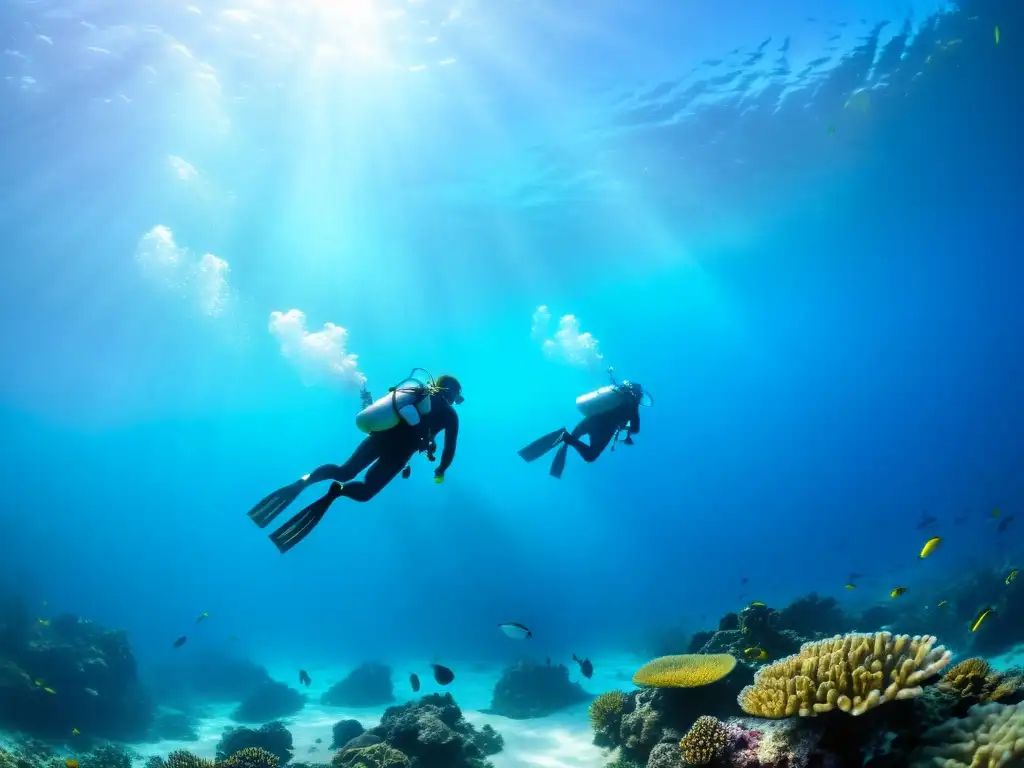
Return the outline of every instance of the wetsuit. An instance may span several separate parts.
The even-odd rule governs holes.
[[[639,400],[634,400],[607,412],[586,417],[579,422],[569,435],[563,437],[561,442],[574,448],[587,463],[595,461],[606,448],[620,430],[627,427],[629,435],[639,434],[640,429]],[[583,442],[580,438],[585,435],[590,437],[589,444]]]
[[[432,394],[429,413],[421,415],[420,424],[413,428],[404,422],[388,430],[371,434],[360,443],[347,461],[340,465],[323,465],[310,474],[307,483],[311,484],[325,480],[333,480],[343,484],[339,495],[360,502],[368,501],[375,496],[403,470],[418,451],[427,449],[428,443],[444,431],[444,446],[439,464],[434,475],[442,477],[454,459],[459,429],[459,418],[453,406],[439,394]],[[369,467],[361,482],[353,479]]]

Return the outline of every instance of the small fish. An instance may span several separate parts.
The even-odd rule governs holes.
[[[948,604],[948,600],[943,599],[935,606],[938,607],[942,607]]]
[[[84,692],[89,695],[94,697],[98,697],[99,695],[98,691],[92,688],[83,688]]]
[[[187,636],[183,635],[175,640],[173,644],[173,648],[179,648],[185,644],[187,640]]]
[[[50,621],[46,619],[40,618],[36,619],[40,625],[44,627],[48,627],[50,625]]]
[[[890,593],[891,598],[897,598],[903,595],[908,591],[906,587],[900,586],[894,588]]]
[[[436,682],[440,685],[447,685],[453,681],[455,676],[453,671],[449,668],[438,664],[431,664],[433,671],[433,676]]]
[[[65,759],[64,765],[68,768],[79,768],[79,764],[77,760],[71,758]]]
[[[997,531],[1001,533],[1006,531],[1011,523],[1014,519],[1014,515],[1009,515],[1003,519],[997,527]]]
[[[34,679],[34,684],[38,687],[42,687],[44,684],[44,680],[42,679],[36,679],[35,681]]]
[[[970,631],[973,632],[977,631],[980,627],[985,619],[991,615],[994,615],[995,611],[992,607],[984,607],[978,614],[971,624]]]
[[[196,624],[198,624],[204,620],[205,619],[209,617],[209,612],[205,612],[201,614],[196,618]]]
[[[304,685],[308,687],[311,683],[311,679],[306,671],[300,668],[299,673],[299,682]]]
[[[1000,42],[1000,28],[997,24],[994,28],[994,37],[995,43],[997,46]]]
[[[847,590],[852,590],[857,589],[855,585],[851,583],[848,583],[843,587]]]
[[[308,750],[306,751],[309,753],[313,753],[317,751],[318,751],[318,747],[314,745],[315,746],[310,746]]]
[[[749,581],[749,577],[745,576],[744,575],[741,579],[741,584],[746,585]]]
[[[750,603],[750,607],[765,607],[765,603],[759,601],[755,601]]]
[[[80,732],[78,728],[73,728],[71,733],[72,733],[73,736],[78,735],[80,735]]]
[[[942,541],[941,537],[936,536],[929,539],[924,545],[919,555],[919,559],[923,559],[929,556],[938,548]]]
[[[590,679],[593,673],[593,665],[589,659],[579,659],[574,653],[572,659],[579,664],[581,672],[585,678]]]
[[[512,622],[502,623],[498,625],[505,635],[511,638],[518,639],[528,639],[532,637],[532,633],[528,628],[521,624]]]
[[[1019,569],[1013,569],[1007,576],[1005,580],[1005,585],[1010,585],[1016,578],[1019,574]]]
[[[997,508],[991,512],[991,517],[994,518],[998,517],[1000,514],[1000,510]]]
[[[747,659],[754,660],[764,660],[768,658],[767,652],[763,649],[759,647],[751,647],[744,650],[744,655]]]
[[[56,694],[56,692],[53,688],[49,687],[44,687],[42,690],[50,694]]]
[[[415,673],[411,673],[409,678],[412,690],[414,693],[420,691],[420,681],[418,677]]]

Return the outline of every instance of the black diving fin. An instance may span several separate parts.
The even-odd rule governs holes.
[[[550,475],[556,479],[560,479],[564,471],[567,457],[568,445],[562,443],[552,462],[550,470]]]
[[[519,456],[526,462],[531,462],[539,459],[561,443],[567,432],[566,428],[561,428],[541,437],[531,443],[522,449],[518,451]]]
[[[341,496],[343,487],[339,482],[333,482],[326,494],[309,505],[270,535],[271,540],[283,555],[306,537],[321,520],[332,503]]]
[[[275,491],[264,498],[259,502],[248,512],[248,516],[261,528],[265,527],[271,522],[298,497],[306,487],[307,476],[295,482]]]

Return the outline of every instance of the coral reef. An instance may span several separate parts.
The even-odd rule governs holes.
[[[381,740],[377,745],[349,746],[335,754],[331,765],[347,767],[370,755],[366,750],[376,749],[373,755],[391,754],[380,750],[384,748],[395,750],[407,758],[411,768],[432,768],[437,765],[446,768],[491,768],[491,763],[485,758],[503,749],[503,740],[497,732],[486,726],[479,731],[465,720],[460,709],[450,694],[433,694],[403,705],[388,707],[378,725],[356,740],[372,735]],[[378,768],[375,763],[366,768]]]
[[[718,681],[727,676],[736,667],[736,658],[729,654],[686,654],[658,658],[647,663],[634,674],[633,681],[635,685],[660,688],[688,688],[704,686]]]
[[[796,652],[801,644],[815,635],[801,635],[791,629],[781,626],[780,613],[762,603],[751,603],[738,614],[729,612],[720,620],[717,632],[697,632],[691,640],[689,650],[694,653],[707,654],[729,654],[741,659],[745,657],[744,651],[749,648],[763,649],[769,659],[776,659]]]
[[[345,750],[336,754],[332,759],[331,764],[332,768],[409,768],[410,762],[407,756],[402,752],[384,743],[380,743],[375,745],[359,748]]]
[[[301,711],[306,703],[306,698],[296,690],[280,682],[271,681],[263,683],[240,704],[231,715],[232,719],[238,722],[264,722],[291,715]]]
[[[344,719],[335,723],[332,728],[332,742],[329,749],[339,749],[345,746],[354,739],[360,736],[366,731],[359,721],[352,719]]]
[[[154,706],[139,684],[135,660],[125,633],[106,629],[94,623],[66,614],[49,619],[31,615],[23,602],[9,598],[0,605],[0,727],[20,731],[42,738],[62,737],[76,728],[97,738],[108,738],[128,742],[146,740],[154,712]]]
[[[978,657],[966,659],[949,668],[937,685],[938,690],[957,695],[966,705],[998,701],[1007,704],[1018,703],[1024,696],[1024,673],[1020,670],[1011,670],[1007,672],[1000,672],[992,668],[986,660]]]
[[[280,761],[278,756],[258,747],[248,747],[232,754],[219,764],[218,768],[278,768]]]
[[[835,598],[831,597],[821,597],[813,592],[795,600],[778,612],[777,626],[793,632],[796,636],[812,639],[823,639],[845,632],[852,622],[850,617],[843,612]]]
[[[588,711],[592,728],[597,735],[615,734],[619,732],[626,696],[622,691],[616,690],[600,694],[591,704]],[[595,737],[595,742],[600,746],[614,747],[614,741],[607,739],[608,744],[600,744]]]
[[[924,733],[921,747],[912,755],[911,764],[915,768],[990,768],[1024,764],[1024,705],[1007,705],[992,703],[972,706],[965,718],[951,720]]]
[[[277,755],[258,747],[246,747],[223,758],[219,757],[217,761],[199,757],[190,752],[183,750],[173,751],[165,761],[158,757],[151,758],[147,761],[146,768],[278,768],[282,762]],[[293,764],[292,768],[298,768],[297,764]]]
[[[873,634],[854,633],[804,645],[798,654],[761,668],[755,676],[754,683],[743,690],[737,700],[747,714],[771,718],[788,717],[794,715],[813,716],[836,708],[856,716],[887,701],[911,698],[922,695],[922,684],[950,663],[951,655],[943,646],[934,646],[935,638],[931,636],[906,636],[882,632]]]
[[[537,664],[529,661],[521,661],[505,669],[494,688],[489,712],[513,719],[526,719],[546,716],[566,707],[589,700],[591,696],[579,684],[570,681],[568,668],[564,665]]]
[[[270,722],[257,729],[238,727],[225,729],[216,748],[217,760],[222,761],[236,753],[249,748],[260,748],[276,756],[282,764],[289,762],[293,754],[293,737],[281,722]]]
[[[164,764],[169,768],[214,768],[215,762],[209,759],[199,757],[190,752],[183,750],[177,750],[170,753]],[[150,768],[162,768],[162,766],[150,766]]]
[[[395,700],[391,667],[377,662],[367,662],[355,668],[342,680],[332,686],[320,699],[323,704],[342,707],[365,707],[387,704]]]
[[[724,751],[727,744],[727,732],[723,723],[716,718],[709,716],[701,716],[695,722],[691,728],[681,740],[679,745],[684,763],[691,765],[705,765],[718,758]]]

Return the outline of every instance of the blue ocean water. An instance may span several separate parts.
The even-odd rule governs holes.
[[[889,602],[894,585],[909,587],[905,602],[933,601],[945,583],[977,564],[1010,565],[1021,550],[1018,532],[998,533],[990,511],[1014,512],[1022,503],[1021,153],[1019,145],[1022,11],[1014,2],[809,2],[642,3],[529,1],[77,3],[44,0],[3,4],[0,171],[3,487],[0,578],[46,615],[66,610],[127,631],[141,666],[173,664],[182,651],[226,648],[273,666],[349,665],[371,658],[474,662],[639,652],[664,627],[705,628],[751,599],[780,604],[813,590],[856,608]],[[416,366],[458,376],[465,388],[457,457],[441,486],[423,457],[370,504],[338,501],[308,540],[282,557],[244,514],[261,496],[326,462],[342,462],[358,442],[359,384],[379,396]],[[577,420],[574,397],[607,383],[607,367],[653,392],[636,440],[586,466],[573,455],[561,481],[515,455],[532,438]],[[945,526],[941,557],[917,558],[924,537],[915,526],[925,510]],[[535,632],[528,651],[496,631],[499,621],[524,622]],[[843,591],[850,570],[866,574],[855,591]]]

